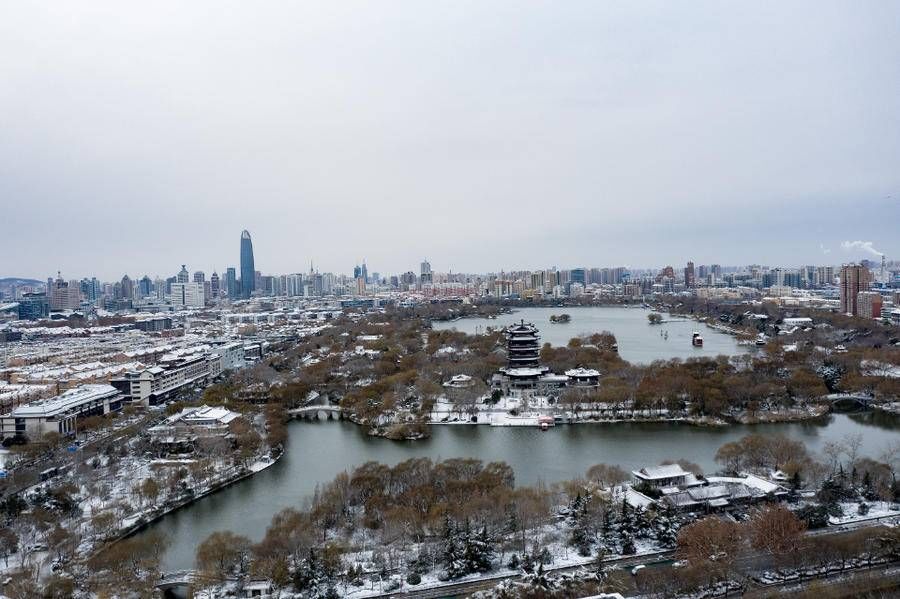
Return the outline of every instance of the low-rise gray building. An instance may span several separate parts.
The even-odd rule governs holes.
[[[75,434],[78,418],[93,415],[100,415],[119,410],[121,406],[121,394],[114,386],[102,384],[90,384],[71,389],[58,396],[21,405],[0,417],[0,438],[19,437],[37,439],[48,433],[58,433],[62,435]]]

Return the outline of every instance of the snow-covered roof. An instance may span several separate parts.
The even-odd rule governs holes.
[[[540,381],[547,383],[557,382],[558,383],[564,383],[569,379],[565,375],[551,374],[547,374],[540,377]]]
[[[675,478],[688,476],[690,473],[683,470],[681,466],[677,464],[671,464],[667,465],[663,465],[643,468],[638,471],[633,471],[632,474],[643,480],[654,480]]]
[[[240,417],[239,413],[231,411],[222,406],[212,407],[204,405],[199,407],[191,407],[185,408],[180,412],[168,418],[166,423],[170,425],[180,422],[193,426],[200,425],[207,425],[215,423],[220,424],[227,424]]]
[[[782,492],[786,489],[777,484],[752,474],[748,474],[741,477],[707,477],[709,484],[720,484],[725,483],[740,484],[759,491],[766,494]]]
[[[215,407],[203,406],[186,415],[182,418],[186,421],[195,420],[217,420],[226,423],[232,421],[240,415],[223,407]]]
[[[459,375],[454,375],[451,379],[443,384],[444,387],[467,387],[471,385],[473,380],[471,376],[463,374],[457,374]]]
[[[654,504],[654,500],[648,496],[641,493],[635,490],[631,487],[627,485],[615,487],[613,491],[613,499],[620,502],[623,498],[627,504],[633,507],[640,507],[645,509]]]
[[[700,503],[691,497],[688,492],[682,492],[671,495],[666,495],[663,500],[674,507],[690,507],[698,505]]]
[[[513,324],[507,327],[507,332],[523,333],[536,332],[537,328],[531,323],[525,323],[524,320],[519,323]]]
[[[797,326],[805,324],[812,324],[812,318],[808,317],[791,317],[782,319],[783,324],[789,326]]]
[[[516,376],[522,377],[539,376],[545,372],[547,368],[531,368],[522,367],[518,368],[508,368],[502,370],[509,376],[517,377]]]
[[[88,402],[115,396],[119,393],[114,386],[103,384],[95,384],[91,385],[84,385],[68,390],[56,397],[38,401],[19,406],[12,411],[12,416],[17,418],[28,417],[52,417]]]
[[[696,487],[689,490],[688,493],[693,500],[698,501],[710,500],[717,498],[726,497],[730,495],[729,489],[723,485],[711,485],[707,486]]]
[[[600,372],[594,369],[582,368],[576,368],[574,369],[566,370],[564,374],[568,377],[578,378],[579,377],[600,377]]]

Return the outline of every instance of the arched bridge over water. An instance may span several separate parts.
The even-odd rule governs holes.
[[[288,414],[293,418],[312,419],[310,420],[323,419],[327,420],[334,419],[343,419],[343,411],[341,407],[329,405],[315,405],[313,406],[307,406],[288,410]]]

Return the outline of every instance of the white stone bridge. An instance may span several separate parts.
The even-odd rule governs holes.
[[[841,393],[827,395],[826,398],[833,406],[849,406],[856,405],[866,409],[870,407],[873,401],[873,398],[864,394]]]
[[[288,414],[294,418],[311,419],[323,419],[327,420],[332,419],[343,419],[343,411],[340,406],[326,405],[313,405],[288,410]]]
[[[197,574],[195,570],[182,570],[178,571],[164,573],[155,586],[160,595],[164,599],[177,599],[189,597],[189,592]]]

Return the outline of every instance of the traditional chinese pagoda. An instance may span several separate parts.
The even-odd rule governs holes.
[[[516,395],[522,391],[554,394],[565,386],[596,386],[600,372],[588,369],[575,369],[563,375],[551,372],[549,368],[540,364],[540,337],[538,329],[531,323],[525,323],[523,319],[520,323],[509,326],[505,331],[507,355],[507,366],[499,370],[492,380],[492,386],[503,393]]]
[[[508,370],[523,368],[539,368],[540,338],[537,328],[532,323],[524,323],[523,319],[520,324],[512,325],[506,329],[506,340],[508,356]]]

